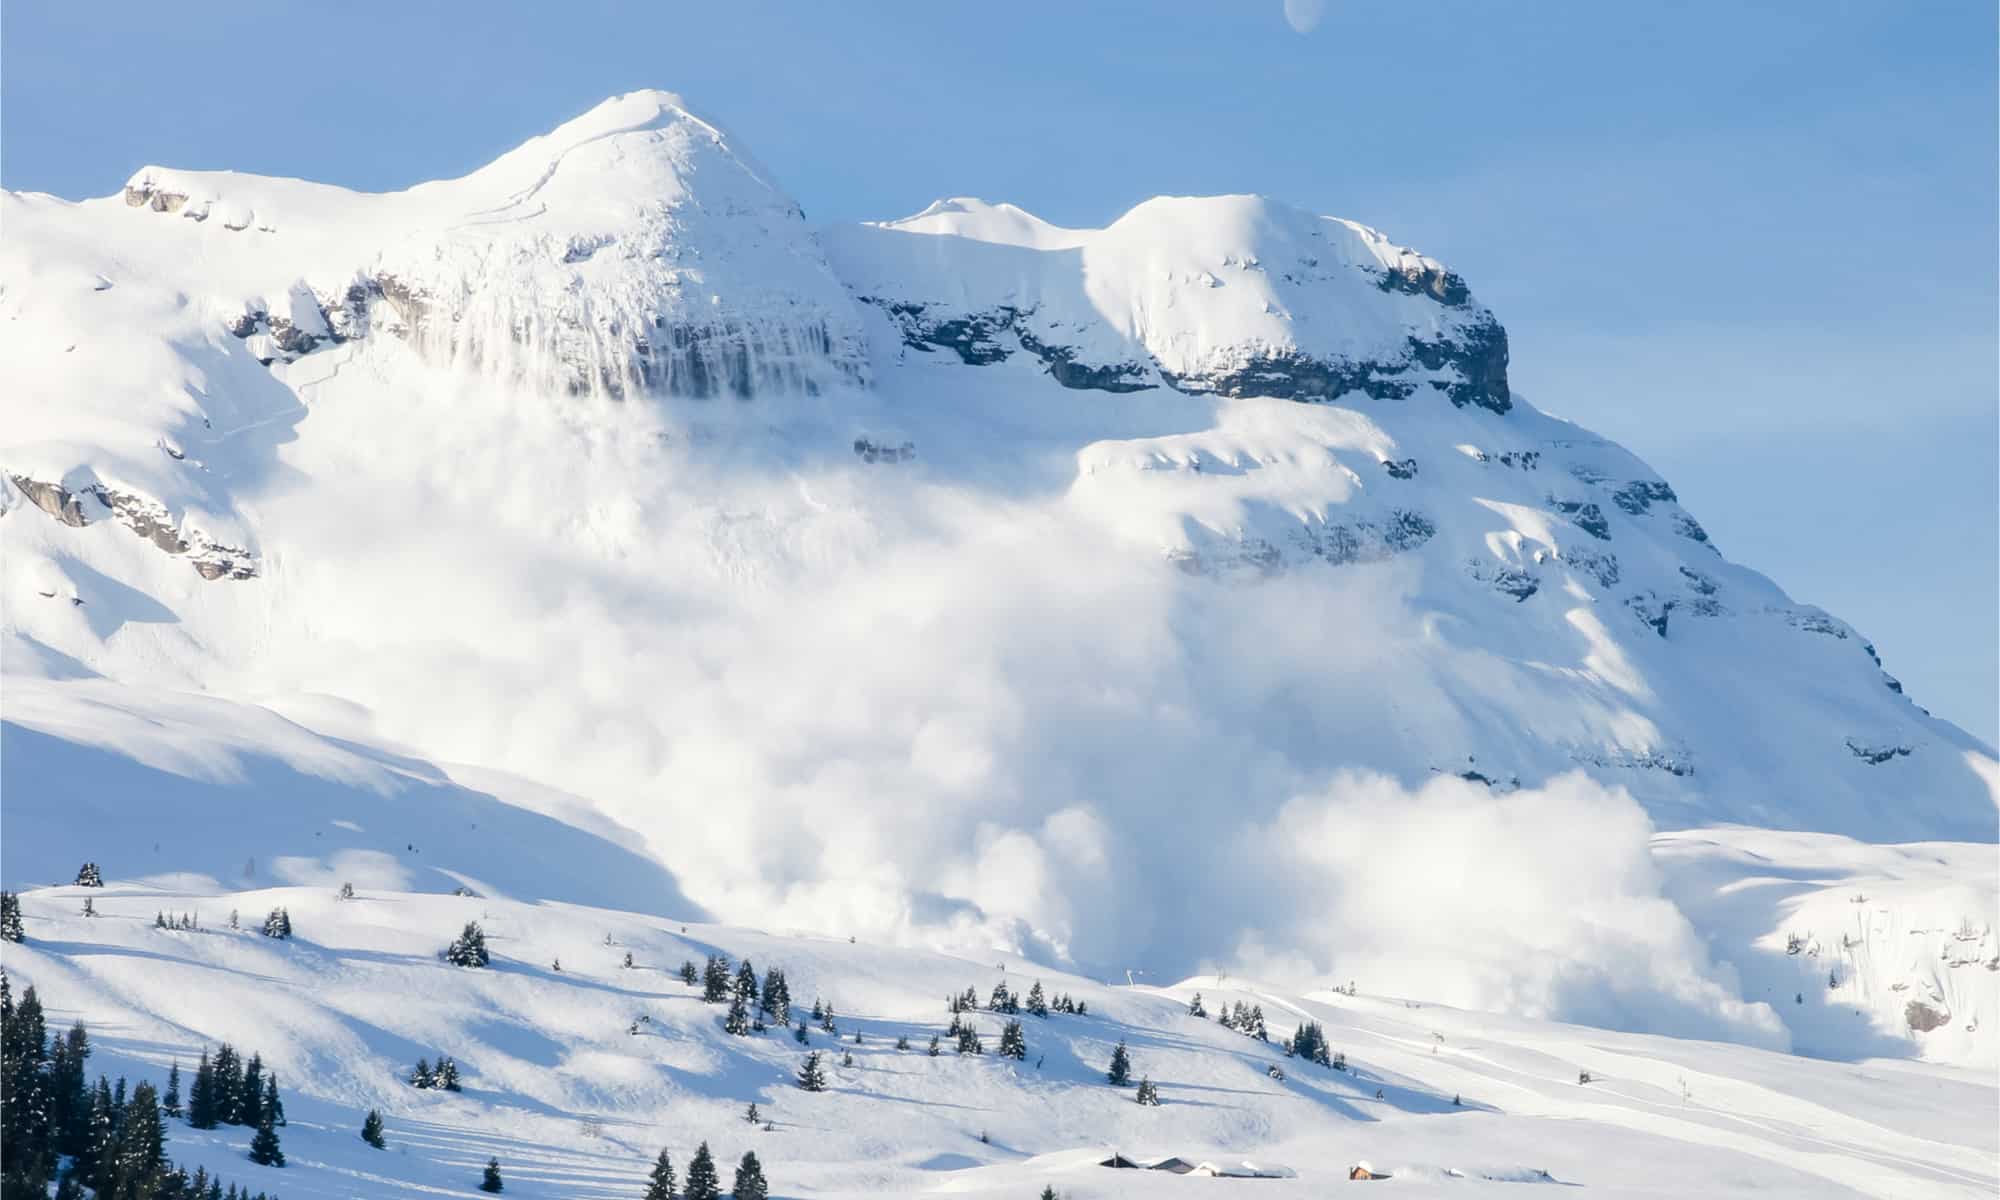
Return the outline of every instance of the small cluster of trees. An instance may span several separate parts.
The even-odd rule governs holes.
[[[265,1071],[260,1055],[252,1053],[246,1061],[232,1045],[223,1042],[212,1057],[204,1050],[188,1091],[187,1120],[196,1129],[211,1129],[221,1125],[248,1126],[263,1131],[285,1125],[285,1116],[274,1073]],[[169,1076],[168,1111],[179,1109],[177,1065]],[[271,1151],[276,1152],[276,1132],[269,1138]],[[277,1155],[278,1165],[282,1165],[282,1155]]]
[[[265,937],[277,939],[289,939],[294,933],[287,908],[281,907],[272,909],[260,931]]]
[[[409,1079],[411,1086],[420,1089],[431,1089],[458,1092],[462,1090],[455,1060],[449,1056],[439,1055],[435,1067],[426,1059],[420,1057]]]
[[[1322,1026],[1316,1022],[1308,1021],[1301,1024],[1284,1044],[1286,1055],[1302,1058],[1321,1066],[1333,1066],[1331,1052]]]
[[[155,928],[174,931],[198,931],[199,927],[197,915],[185,913],[169,915],[161,911],[156,911]]]
[[[644,1200],[718,1200],[726,1194],[721,1190],[719,1174],[708,1145],[704,1140],[688,1164],[685,1184],[678,1182],[668,1149],[661,1151],[653,1166]],[[738,1163],[728,1195],[735,1200],[767,1200],[770,1191],[755,1152],[746,1152]]]
[[[1052,998],[1047,997],[1039,980],[1035,981],[1025,995],[1016,995],[1003,980],[995,986],[985,1007],[989,1011],[1006,1015],[1013,1015],[1023,1012],[1039,1017],[1046,1017],[1052,1014],[1088,1015],[1086,1002],[1072,1000],[1066,993]],[[965,992],[947,997],[947,1012],[954,1017],[980,1009],[976,989],[968,987]]]
[[[80,1021],[65,1034],[50,1037],[37,991],[30,986],[16,1005],[5,973],[0,971],[0,1195],[46,1197],[53,1181],[57,1200],[81,1200],[90,1193],[102,1200],[268,1200],[231,1184],[227,1190],[202,1167],[191,1174],[165,1155],[165,1118],[179,1114],[178,1068],[170,1076],[164,1103],[153,1083],[142,1081],[131,1088],[123,1077],[114,1084],[101,1075],[94,1088],[86,1082],[85,1063],[91,1051],[86,1028]],[[267,1165],[284,1165],[272,1132],[266,1154],[259,1149],[270,1123],[264,1098],[275,1090],[257,1092],[266,1119],[252,1145],[252,1160]]]
[[[1260,1041],[1267,1041],[1268,1037],[1261,1005],[1247,1006],[1241,1001],[1237,1001],[1233,1007],[1218,1011],[1217,1021],[1222,1025]]]
[[[86,862],[81,865],[75,880],[75,886],[94,888],[102,888],[104,884],[100,870],[96,862]]]

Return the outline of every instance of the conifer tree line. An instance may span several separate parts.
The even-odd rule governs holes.
[[[1222,1025],[1260,1041],[1268,1041],[1268,1035],[1261,1005],[1246,1006],[1242,1001],[1237,1001],[1233,1007],[1225,1007],[1218,1011],[1217,1021]]]
[[[1023,1012],[1039,1017],[1048,1017],[1053,1013],[1073,1015],[1088,1015],[1087,1003],[1074,1000],[1065,993],[1050,999],[1038,979],[1024,996],[1015,994],[1003,980],[995,986],[985,1007],[987,1011],[1011,1016]],[[977,991],[969,986],[964,992],[947,997],[947,1013],[953,1016],[980,1010]]]
[[[1318,1065],[1330,1067],[1334,1065],[1331,1051],[1322,1026],[1318,1022],[1308,1021],[1301,1024],[1284,1044],[1287,1055],[1303,1058]]]
[[[164,1100],[150,1081],[132,1086],[100,1076],[94,1087],[87,1083],[86,1060],[92,1052],[86,1027],[79,1021],[67,1033],[50,1036],[36,989],[27,987],[17,1005],[4,971],[0,971],[0,1197],[48,1197],[51,1182],[58,1200],[269,1200],[265,1193],[223,1184],[201,1167],[192,1173],[175,1165],[165,1153],[166,1119],[180,1112],[178,1067],[171,1071]],[[261,1165],[283,1166],[274,1126],[283,1120],[274,1082],[254,1055],[248,1064],[235,1057],[232,1096],[255,1095],[259,1124],[250,1157]],[[214,1102],[217,1075],[211,1062],[204,1104]]]
[[[720,1200],[725,1196],[738,1200],[768,1200],[769,1188],[759,1161],[753,1152],[746,1152],[738,1162],[729,1192],[721,1191],[719,1172],[708,1144],[703,1141],[689,1162],[684,1186],[677,1191],[679,1184],[668,1149],[663,1149],[655,1161],[650,1174],[643,1200]]]

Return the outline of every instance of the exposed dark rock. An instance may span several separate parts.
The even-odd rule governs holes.
[[[1600,508],[1594,503],[1556,499],[1551,496],[1550,504],[1557,511],[1571,518],[1572,523],[1585,532],[1600,540],[1610,540],[1609,525]]]
[[[1470,573],[1476,578],[1488,583],[1495,590],[1513,597],[1516,602],[1524,601],[1539,591],[1539,582],[1533,573],[1521,568],[1507,566],[1487,567],[1475,562],[1470,566]]]
[[[1696,773],[1691,752],[1685,749],[1654,749],[1643,751],[1616,751],[1576,750],[1571,753],[1572,760],[1583,764],[1606,767],[1659,770],[1678,777],[1691,777]]]
[[[1682,564],[1678,569],[1691,590],[1702,596],[1713,596],[1718,590],[1718,585],[1708,576]]]
[[[1914,1033],[1926,1033],[1942,1027],[1951,1020],[1949,1012],[1942,1011],[1920,1000],[1911,999],[1905,1007],[1905,1022]]]
[[[1053,378],[1064,387],[1081,390],[1097,390],[1118,393],[1145,390],[1157,386],[1147,378],[1147,368],[1142,363],[1130,362],[1100,366],[1091,366],[1075,362],[1075,348],[1044,343],[1028,330],[1016,326],[1015,333],[1021,347],[1042,361]]]
[[[1868,743],[1852,737],[1846,739],[1846,746],[1853,755],[1869,765],[1880,765],[1899,757],[1905,757],[1913,754],[1913,748],[1903,744],[1878,744]]]
[[[1385,292],[1399,292],[1404,294],[1427,296],[1449,307],[1463,307],[1471,301],[1469,289],[1460,276],[1441,267],[1424,267],[1384,268],[1370,272],[1376,276],[1378,287]]]
[[[1608,551],[1598,551],[1580,546],[1563,548],[1558,555],[1559,559],[1572,565],[1594,577],[1600,586],[1607,589],[1617,584],[1621,576],[1620,564],[1616,556]]]
[[[1505,451],[1494,456],[1494,460],[1506,467],[1525,470],[1537,469],[1540,456],[1540,451]]]
[[[1670,614],[1679,604],[1674,600],[1663,600],[1650,590],[1628,596],[1623,603],[1662,638],[1667,636]]]
[[[66,525],[79,528],[89,525],[97,514],[85,500],[108,511],[111,518],[170,555],[190,555],[193,566],[204,579],[248,579],[257,575],[256,557],[244,549],[222,545],[196,531],[185,531],[156,500],[94,484],[72,491],[60,484],[13,474],[10,481],[41,510]]]
[[[1382,465],[1389,475],[1393,478],[1405,480],[1414,478],[1418,472],[1417,464],[1414,457],[1400,460],[1383,460]]]
[[[1784,609],[1785,620],[1794,628],[1809,633],[1845,640],[1849,635],[1845,625],[1823,612],[1813,609]],[[1870,656],[1874,659],[1873,648],[1869,646]],[[1876,661],[1879,667],[1879,657]]]
[[[1683,513],[1675,516],[1675,532],[1682,536],[1704,544],[1710,544],[1708,536],[1705,531],[1693,517]]]
[[[1627,513],[1634,515],[1645,514],[1653,502],[1677,502],[1677,496],[1664,481],[1634,481],[1612,493],[1613,501]]]

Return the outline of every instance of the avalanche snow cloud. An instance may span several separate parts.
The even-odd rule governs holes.
[[[1454,272],[1370,229],[1253,197],[1159,198],[1100,231],[1055,228],[1012,206],[948,199],[905,221],[817,231],[733,139],[665,92],[621,96],[467,176],[382,196],[260,176],[147,168],[105,200],[5,195],[0,334],[6,671],[39,688],[31,711],[9,703],[9,834],[61,825],[22,821],[46,738],[117,750],[98,688],[207,693],[213,703],[271,709],[346,745],[511,773],[580,796],[635,837],[692,902],[727,920],[962,947],[994,945],[1162,977],[1208,965],[1393,986],[1559,1017],[1783,1043],[1770,1011],[1748,1004],[1662,892],[1646,846],[1650,831],[1731,822],[1883,840],[1994,839],[1993,751],[1904,698],[1859,632],[1721,556],[1669,485],[1629,452],[1531,406],[1508,386],[1506,332]],[[368,836],[303,820],[260,852],[302,878],[349,850],[389,855],[377,869],[426,879],[382,814]],[[7,878],[42,878],[55,847],[40,836],[6,840]],[[144,846],[171,812],[135,811],[118,835]]]

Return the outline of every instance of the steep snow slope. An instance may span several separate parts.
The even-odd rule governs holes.
[[[8,722],[46,734],[31,705],[206,726],[235,754],[298,763],[259,739],[341,739],[356,771],[395,775],[392,795],[474,806],[488,784],[411,783],[396,761],[472,763],[582,797],[717,917],[962,949],[997,945],[1050,960],[1182,974],[1217,965],[1310,982],[1368,963],[1375,986],[1448,995],[1461,1004],[1783,1045],[1796,1015],[1748,988],[1654,864],[1652,830],[1732,822],[1899,842],[1994,838],[1993,752],[1901,697],[1858,632],[1720,556],[1666,483],[1628,452],[1539,411],[1505,387],[1505,334],[1456,275],[1367,229],[1244,197],[1149,201],[1105,230],[1059,230],[1011,208],[954,200],[901,223],[816,233],[738,146],[662,92],[621,97],[469,176],[378,197],[293,181],[149,168],[110,199],[0,198],[0,452]],[[61,746],[9,731],[8,824],[65,847]],[[1481,934],[1465,944],[1379,935],[1390,912]],[[259,854],[307,857],[289,833]]]

